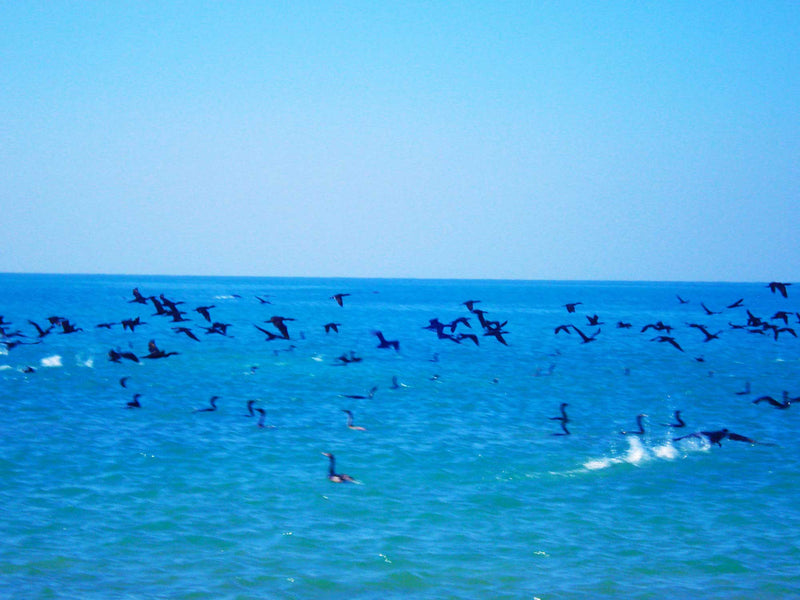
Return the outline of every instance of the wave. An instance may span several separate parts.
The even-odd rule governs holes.
[[[62,363],[62,357],[59,355],[55,355],[47,357],[41,359],[40,363],[42,367],[59,367],[63,366]]]
[[[622,456],[604,457],[589,460],[583,464],[583,470],[592,471],[609,468],[615,465],[626,464],[638,466],[653,460],[674,460],[686,452],[679,451],[670,440],[660,445],[646,445],[638,438],[630,437],[626,439],[629,445],[627,450]],[[708,448],[697,446],[691,449],[703,450]]]

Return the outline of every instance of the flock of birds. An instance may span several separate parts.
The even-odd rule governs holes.
[[[479,347],[484,338],[490,338],[508,347],[508,320],[491,320],[487,311],[477,307],[481,300],[467,300],[461,304],[466,307],[468,314],[449,321],[432,318],[422,329],[433,332],[437,339],[456,344],[468,343]],[[230,338],[232,324],[219,321],[212,317],[213,304],[197,306],[191,310],[201,316],[203,326],[186,325],[193,320],[184,308],[185,302],[170,299],[163,294],[145,296],[135,287],[128,303],[154,307],[151,316],[166,320],[174,333],[199,342],[198,332]],[[35,333],[27,334],[0,315],[0,343],[10,351],[21,345],[40,344],[51,334],[70,335],[84,331],[67,317],[48,316],[44,326],[32,320],[27,321]],[[725,306],[727,310],[745,309],[746,320],[742,322],[728,322],[730,329],[771,337],[776,341],[782,336],[798,337],[789,320],[793,315],[800,324],[800,312],[779,311],[767,318],[756,316],[744,304],[743,298]],[[167,359],[179,352],[161,350],[154,339],[149,340],[146,353],[141,354],[115,347],[108,350],[108,360],[113,362]],[[755,444],[769,445],[723,428],[716,430],[701,430],[674,437],[674,441],[697,438],[719,446],[724,439]],[[265,336],[265,341],[293,340],[289,327],[294,318],[276,315],[253,327]],[[598,328],[589,335],[572,323],[558,325],[554,330],[555,335],[576,333],[583,344],[599,341],[604,324],[598,314],[586,315],[586,327]],[[674,327],[660,320],[641,327],[640,333],[655,332],[650,341],[668,344],[682,353],[684,349],[673,334]],[[784,391],[780,400],[768,395],[758,397],[751,402],[785,410],[800,399]],[[140,315],[118,321],[98,323],[95,328],[110,329],[118,325],[131,332],[148,324]],[[350,475],[337,473],[334,454],[323,452],[328,459],[328,480],[338,483],[356,482]],[[552,436],[571,436],[567,411],[568,403],[562,402],[558,414],[548,419],[560,422],[560,430]],[[378,348],[400,352],[400,341],[386,338],[382,331],[372,330]],[[685,324],[702,335],[704,344],[718,340],[723,330],[713,332],[702,323]],[[257,427],[265,428],[265,410],[254,406],[256,400],[248,400],[246,417],[258,416]],[[363,359],[352,350],[336,358],[334,364],[343,367]],[[636,416],[637,429],[620,431],[621,435],[644,436],[644,413]],[[766,287],[787,299],[789,283],[772,282]],[[661,424],[676,430],[684,428],[686,424],[679,410],[674,412],[674,422]],[[342,409],[346,416],[346,425],[350,430],[367,431],[364,427],[355,425],[352,410]],[[126,405],[127,409],[142,409],[141,394],[137,392]],[[211,396],[208,407],[196,409],[197,413],[217,411],[218,396]],[[330,322],[323,324],[325,334],[338,333],[342,323]],[[378,388],[374,385],[366,395],[341,395],[350,399],[371,399]],[[330,297],[339,307],[344,307],[348,293],[337,293]],[[568,315],[574,315],[582,302],[571,302],[563,305]],[[722,310],[715,311],[700,303],[705,316],[722,314]],[[633,329],[631,322],[617,321],[617,329]],[[271,304],[269,297],[255,296],[261,304]],[[749,383],[738,395],[747,395],[751,392]],[[405,386],[394,377],[392,387],[397,388]],[[21,369],[28,374],[36,371],[31,365]],[[130,376],[118,380],[125,389]],[[679,303],[688,304],[689,300],[676,296]]]
[[[777,342],[781,333],[797,338],[797,334],[794,328],[789,326],[789,320],[793,315],[800,325],[800,312],[777,311],[767,319],[755,315],[745,306],[743,297],[725,306],[727,310],[744,308],[747,318],[745,323],[728,322],[730,330],[742,330],[752,334],[770,336]],[[764,445],[771,445],[731,431],[727,428],[715,430],[705,430],[693,432],[672,438],[675,442],[687,439],[706,439],[710,444],[720,446],[724,439]],[[660,320],[653,323],[648,323],[641,327],[640,334],[653,330],[659,334],[649,339],[654,342],[667,343],[680,352],[686,352],[672,333],[674,327]],[[598,315],[586,315],[588,326],[599,327],[593,334],[587,335],[573,324],[562,324],[555,327],[554,334],[576,332],[584,344],[596,341],[602,330],[600,326],[605,324]],[[762,395],[753,400],[754,405],[764,403],[777,409],[787,410],[793,403],[800,401],[800,396],[790,397],[788,390],[784,390],[781,401],[770,395]],[[555,436],[572,435],[568,427],[570,420],[566,410],[569,404],[563,401],[560,406],[560,414],[548,419],[560,422],[561,431],[551,434]],[[720,339],[723,329],[712,334],[704,324],[687,322],[686,326],[696,330],[703,334],[702,342],[706,343]],[[642,413],[636,416],[637,429],[631,430],[623,430],[618,433],[622,435],[644,436],[646,432],[644,426],[644,419],[648,416]],[[770,282],[767,286],[771,292],[788,299],[787,287],[792,284],[781,282]],[[678,429],[686,427],[686,423],[681,416],[681,411],[674,411],[674,423],[662,423],[662,426]],[[712,310],[701,301],[700,305],[705,316],[709,316],[722,314],[722,310]],[[574,314],[581,301],[563,304],[569,314]],[[617,329],[631,329],[633,324],[619,320],[616,324]],[[736,395],[748,395],[752,392],[748,381],[744,389]],[[688,304],[689,301],[676,294],[679,304]],[[694,359],[701,363],[705,360],[701,355]]]

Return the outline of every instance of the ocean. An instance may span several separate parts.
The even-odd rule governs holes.
[[[39,275],[1,274],[0,279],[0,433],[0,598],[330,599],[619,598],[795,598],[800,596],[800,496],[799,407],[779,408],[760,398],[800,397],[799,305],[792,286],[785,298],[762,283],[582,282]],[[177,317],[156,314],[155,302],[135,303],[133,290],[175,303]],[[335,472],[349,474],[354,482],[332,482],[325,452],[335,455]],[[378,330],[399,348],[379,346]],[[733,432],[713,445],[714,431]],[[194,309],[209,306],[210,322]],[[140,319],[132,331],[120,323]]]

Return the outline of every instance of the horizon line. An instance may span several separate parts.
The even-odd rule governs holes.
[[[665,279],[656,279],[582,278],[578,279],[558,278],[476,277],[444,277],[422,276],[355,276],[335,275],[331,276],[315,275],[230,275],[143,273],[111,273],[67,272],[25,271],[0,271],[0,276],[50,276],[81,277],[118,277],[187,278],[276,279],[331,279],[354,280],[376,280],[449,281],[527,282],[558,282],[562,283],[577,282],[608,283],[666,283],[687,284],[708,283],[731,284],[742,284],[769,283],[768,279],[758,280],[731,280],[727,279],[713,280]],[[770,281],[779,281],[775,279]]]

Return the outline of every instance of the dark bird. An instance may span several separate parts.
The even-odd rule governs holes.
[[[478,309],[474,309],[472,313],[477,315],[480,323],[483,328],[489,330],[495,330],[500,329],[507,324],[507,321],[504,322],[494,321],[486,319],[485,315],[489,313],[486,311]]]
[[[713,311],[707,307],[704,303],[701,302],[701,306],[707,315],[721,314],[721,311]]]
[[[657,336],[649,341],[655,341],[663,343],[669,343],[681,352],[685,352],[682,348],[674,338],[670,336]]]
[[[762,402],[766,402],[772,406],[779,409],[787,409],[791,406],[793,399],[789,398],[788,391],[783,390],[783,400],[779,401],[768,395],[760,397],[752,401],[754,404],[758,404]]]
[[[257,400],[248,400],[247,403],[248,414],[244,415],[247,417],[252,417],[255,415],[253,405],[256,401]]]
[[[581,305],[584,303],[580,302],[577,302],[573,303],[568,303],[564,305],[566,308],[568,313],[574,313],[577,305]]]
[[[571,325],[567,324],[564,324],[557,326],[554,331],[555,334],[558,334],[560,332],[564,332],[568,334],[570,334],[570,329]]]
[[[286,339],[286,338],[275,333],[267,330],[257,325],[253,326],[267,336],[266,341],[272,341],[278,339]]]
[[[386,340],[382,332],[378,330],[371,332],[378,337],[379,343],[378,348],[392,348],[396,351],[399,351],[399,341],[393,340]]]
[[[732,309],[734,308],[741,307],[743,304],[743,298],[739,299],[733,303],[727,306],[728,309]]]
[[[353,399],[370,399],[374,397],[374,395],[378,389],[378,387],[374,385],[369,391],[367,395],[342,395],[342,397]]]
[[[677,409],[674,414],[675,423],[671,423],[663,424],[661,425],[676,428],[680,428],[685,427],[686,424],[680,415],[681,411]]]
[[[623,435],[640,435],[640,436],[645,434],[643,423],[643,419],[648,415],[643,414],[639,414],[636,418],[637,425],[639,430],[629,431],[623,431],[619,432]]]
[[[46,329],[42,329],[37,323],[31,320],[28,320],[28,323],[32,325],[37,331],[39,338],[43,338],[50,333],[54,325],[52,324]]]
[[[599,328],[592,336],[587,336],[579,329],[573,325],[572,327],[579,335],[582,339],[582,343],[587,343],[595,341],[597,336],[601,331]]]
[[[196,412],[194,413],[201,412],[213,412],[217,410],[217,406],[216,403],[219,398],[220,397],[215,395],[211,397],[209,401],[211,407],[201,409],[197,409],[192,412]]]
[[[182,301],[173,301],[168,298],[162,293],[158,296],[163,305],[167,307],[171,312],[178,311],[177,306],[185,303]]]
[[[133,297],[134,296],[133,300],[130,300],[129,303],[134,303],[147,304],[147,298],[142,295],[139,291],[137,287],[132,290]]]
[[[704,342],[708,342],[714,339],[719,339],[719,335],[723,332],[720,331],[715,334],[710,333],[703,325],[699,324],[694,324],[689,324],[689,327],[695,328],[702,332],[705,337]]]
[[[4,345],[9,351],[21,345],[33,345],[41,343],[41,339],[34,342],[24,342],[20,340],[11,340],[13,341],[5,340],[0,340],[0,344]]]
[[[657,331],[665,331],[669,334],[673,328],[670,326],[665,324],[661,321],[657,321],[659,322],[644,325],[640,332],[644,332],[651,328]]]
[[[141,395],[142,394],[136,394],[133,396],[133,400],[132,400],[128,402],[127,401],[126,408],[132,409],[130,408],[140,408],[141,406],[139,399]]]
[[[331,322],[324,325],[325,332],[328,333],[331,331],[338,333],[339,331],[338,327],[342,325],[339,323]]]
[[[450,328],[452,334],[455,330],[458,324],[462,324],[466,327],[472,329],[468,318],[464,317],[460,317],[447,324]]]
[[[210,312],[209,314],[210,309],[215,308],[215,305],[211,305],[207,306],[201,306],[193,309],[204,317],[206,321],[211,322]]]
[[[751,388],[750,381],[746,381],[744,390],[735,393],[738,395],[749,395],[751,392]]]
[[[339,366],[345,366],[351,363],[361,362],[363,359],[357,356],[354,351],[350,351],[349,354],[345,353],[338,357],[337,358],[338,363],[335,363]]]
[[[391,389],[397,389],[405,387],[408,387],[404,384],[399,382],[397,376],[393,376],[392,378],[392,382]]]
[[[173,323],[184,322],[192,320],[190,319],[184,318],[185,312],[180,310],[176,307],[171,307],[167,314],[167,315],[171,317]]]
[[[778,311],[771,317],[772,321],[777,319],[781,320],[786,324],[788,325],[788,318],[790,313],[786,311]]]
[[[680,304],[685,304],[689,303],[689,300],[687,300],[683,299],[680,295],[676,295],[676,297],[678,300]]]
[[[285,323],[287,321],[293,321],[296,319],[279,316],[272,316],[267,322],[272,323],[280,332],[284,339],[290,339],[288,329]]]
[[[134,332],[136,327],[147,323],[145,322],[141,322],[140,317],[136,317],[122,320],[121,323],[123,327],[123,330],[129,329],[132,332]]]
[[[332,482],[339,483],[356,482],[350,475],[338,473],[335,472],[335,458],[333,454],[325,452],[322,452],[323,455],[329,458],[329,464],[328,479]]]
[[[474,306],[476,304],[480,302],[480,300],[469,300],[464,302],[461,304],[465,305],[468,311],[473,312]]]
[[[488,336],[494,337],[500,343],[507,346],[508,344],[503,335],[509,333],[503,331],[499,329],[487,329],[483,335]]]
[[[455,340],[455,341],[459,342],[465,339],[471,340],[475,345],[479,345],[479,340],[476,334],[459,333]]]
[[[770,282],[767,286],[771,291],[773,293],[779,292],[784,298],[788,297],[787,294],[787,286],[791,285],[790,283],[774,282]]]
[[[266,297],[263,297],[255,296],[259,301],[262,304],[272,304],[271,301],[267,300]]]
[[[210,327],[205,327],[206,334],[217,334],[227,336],[227,330],[232,324],[218,322],[214,322]]]
[[[752,439],[730,431],[726,428],[720,430],[710,431],[701,431],[692,433],[681,437],[673,438],[673,441],[677,441],[689,438],[706,438],[712,445],[715,444],[721,447],[721,441],[726,438],[732,440],[746,442],[752,444],[757,444],[758,442]],[[773,445],[771,444],[762,444],[765,445]]]
[[[113,322],[104,322],[96,325],[95,327],[99,329],[110,329],[117,323]]]
[[[67,334],[74,333],[79,331],[83,331],[83,328],[77,327],[68,320],[61,320],[62,332],[60,333]]]
[[[588,325],[593,326],[598,326],[604,324],[603,322],[599,321],[599,316],[596,314],[591,316],[587,315],[586,317],[588,321]]]
[[[455,342],[458,342],[458,339],[452,335],[444,332],[444,328],[448,326],[442,323],[438,319],[434,318],[429,320],[429,324],[422,329],[435,331],[438,339],[448,339]]]
[[[201,341],[197,337],[191,330],[190,328],[186,327],[173,327],[173,331],[177,333],[182,333],[192,339],[196,341]]]
[[[148,344],[148,349],[149,353],[147,355],[143,355],[142,358],[151,359],[156,359],[165,358],[170,356],[180,354],[177,352],[166,352],[158,348],[154,340],[150,340]]]
[[[365,427],[357,426],[353,425],[353,415],[351,411],[346,409],[341,410],[346,413],[347,417],[347,427],[352,430],[366,431]]]
[[[152,316],[156,316],[169,315],[168,311],[164,307],[161,301],[155,296],[148,297],[153,304],[156,311]]]
[[[794,337],[798,337],[794,329],[789,327],[783,327],[781,328],[774,328],[774,339],[777,340],[780,333],[784,332],[790,334]]]
[[[617,328],[630,329],[632,326],[632,324],[627,322],[619,321],[618,321],[616,326]]]
[[[130,378],[129,376],[125,376],[120,379],[119,382],[122,387],[125,388],[127,387],[127,382]]]
[[[561,403],[560,406],[561,416],[553,417],[548,418],[551,420],[556,420],[561,422],[563,433],[555,433],[551,435],[557,436],[570,435],[571,433],[567,427],[567,423],[570,421],[567,414],[565,410],[569,403]]]
[[[334,299],[340,307],[343,306],[343,298],[350,295],[349,293],[337,293],[330,297],[330,299]]]
[[[133,362],[140,362],[138,358],[134,353],[126,351],[121,351],[113,349],[108,351],[109,360],[112,362],[120,363],[122,358],[129,360]]]
[[[265,417],[266,413],[264,409],[258,407],[254,409],[260,414],[259,419],[257,423],[257,427],[261,428],[265,428]]]

